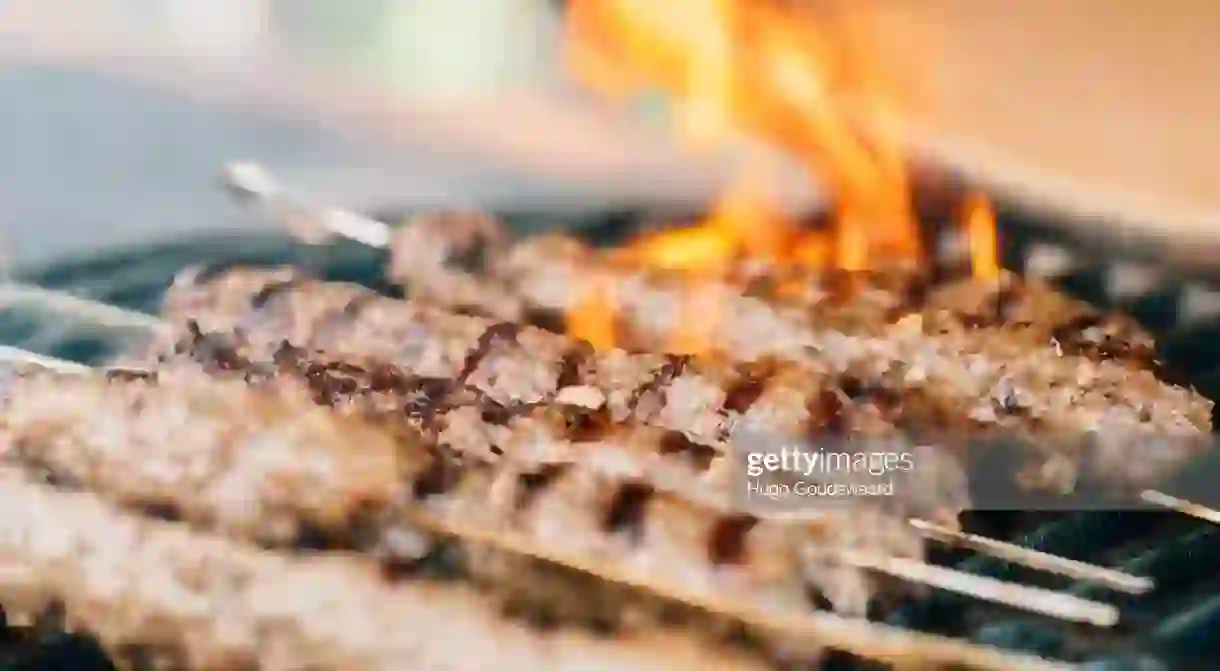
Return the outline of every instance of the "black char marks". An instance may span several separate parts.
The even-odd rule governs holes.
[[[535,307],[530,307],[525,310],[523,317],[526,322],[542,329],[555,333],[561,334],[565,333],[567,326],[566,318],[562,312],[553,310],[539,309]]]
[[[156,372],[154,371],[140,369],[118,368],[113,368],[106,371],[105,376],[108,381],[126,382],[137,381],[156,381]]]
[[[448,492],[459,483],[464,472],[462,466],[442,455],[437,455],[412,484],[412,492],[415,500],[422,500],[434,496],[442,495]]]
[[[709,559],[712,563],[719,565],[732,565],[744,563],[747,559],[747,543],[749,532],[758,524],[758,519],[748,514],[737,514],[722,517],[716,521],[709,534],[707,551]]]
[[[1155,349],[1144,343],[1131,344],[1115,338],[1107,334],[1102,334],[1100,338],[1089,337],[1086,331],[1105,326],[1105,319],[1099,314],[1092,313],[1081,315],[1064,323],[1052,330],[1051,336],[1061,347],[1065,354],[1090,356],[1099,360],[1114,360],[1131,361],[1158,372],[1160,368]]]
[[[608,409],[604,407],[596,410],[576,409],[566,416],[566,439],[574,443],[598,442],[605,439],[612,433],[615,423]]]
[[[778,374],[779,366],[775,360],[765,359],[761,361],[738,364],[736,372],[736,381],[727,389],[722,407],[724,411],[742,414],[746,413],[764,394],[769,383]]]
[[[501,322],[488,327],[479,338],[474,349],[468,353],[458,377],[458,381],[464,384],[474,373],[485,358],[490,355],[497,345],[502,343],[515,344],[522,329],[521,325],[510,322]]]
[[[306,349],[294,346],[286,340],[282,340],[280,346],[272,353],[272,361],[281,371],[288,372],[296,370],[307,360],[309,354]]]
[[[261,288],[251,299],[250,306],[255,311],[264,309],[276,296],[294,289],[302,285],[305,280],[303,277],[295,277],[285,280],[270,282]]]
[[[484,399],[481,404],[481,419],[490,424],[500,426],[507,426],[514,418],[527,415],[540,405],[535,403],[524,403],[502,404],[490,399]]]
[[[621,485],[613,497],[603,520],[603,528],[610,533],[624,533],[635,539],[641,538],[648,504],[655,493],[653,486],[642,483],[629,482]]]
[[[337,405],[342,399],[350,397],[360,391],[360,383],[352,376],[363,374],[363,370],[345,364],[334,362],[326,364],[316,362],[306,365],[302,375],[315,395],[315,400],[320,404],[331,406]]]
[[[846,422],[846,416],[847,405],[836,390],[828,388],[821,391],[811,402],[808,409],[812,426],[834,433],[841,432]]]
[[[177,348],[179,352],[187,353],[200,364],[206,367],[215,367],[221,370],[232,371],[248,370],[253,367],[251,362],[239,353],[239,349],[234,341],[235,337],[212,333],[203,333],[197,321],[189,320],[186,325],[187,335]]]
[[[635,410],[639,405],[642,399],[651,394],[659,392],[676,378],[682,375],[692,358],[690,355],[666,355],[666,362],[660,366],[650,379],[634,391],[628,403],[630,409]]]
[[[518,487],[514,504],[515,510],[522,511],[528,508],[542,491],[554,483],[567,471],[568,466],[564,464],[547,464],[540,467],[539,470],[518,475]]]
[[[563,357],[557,379],[557,388],[560,389],[581,384],[583,369],[594,353],[594,348],[586,341],[575,341]]]
[[[690,438],[680,431],[671,430],[664,433],[660,442],[660,454],[665,455],[685,455],[698,470],[705,471],[710,467],[718,452],[715,448],[693,442]]]

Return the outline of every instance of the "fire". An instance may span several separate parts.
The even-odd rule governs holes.
[[[615,314],[617,309],[610,282],[594,282],[594,287],[583,296],[576,306],[568,312],[566,319],[568,332],[586,341],[596,349],[601,350],[613,348],[617,343],[618,333]]]
[[[620,261],[687,274],[692,278],[724,277],[742,259],[806,267],[835,266],[850,270],[920,262],[923,252],[912,200],[911,178],[897,123],[898,89],[847,16],[813,11],[812,4],[782,0],[571,0],[569,18],[569,61],[578,77],[596,90],[620,100],[639,90],[659,89],[671,98],[678,132],[697,147],[710,147],[743,135],[754,136],[801,159],[813,173],[825,180],[835,198],[836,212],[828,231],[812,231],[794,224],[767,202],[758,172],[748,172],[713,205],[710,215],[697,226],[647,235],[615,256]],[[977,273],[987,276],[997,273],[992,249],[990,262],[981,250],[995,243],[986,201],[973,199],[968,218]],[[586,317],[569,320],[585,324]]]
[[[964,216],[969,244],[972,272],[975,277],[982,280],[996,280],[1000,278],[1001,270],[997,257],[997,241],[994,211],[989,200],[978,194],[973,194],[965,203]]]

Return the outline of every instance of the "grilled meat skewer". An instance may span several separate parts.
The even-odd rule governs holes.
[[[568,236],[541,236],[512,244],[505,223],[487,214],[467,212],[425,213],[396,228],[343,209],[322,210],[290,198],[261,165],[236,164],[226,167],[224,180],[244,205],[258,204],[265,213],[296,213],[284,221],[295,232],[304,221],[313,229],[308,239],[338,235],[390,250],[390,279],[409,286],[416,297],[466,313],[485,315],[511,322],[527,321],[562,331],[563,318],[590,293],[610,292],[621,324],[629,325],[626,346],[639,350],[665,349],[679,324],[664,322],[679,313],[672,308],[692,301],[657,272],[615,261],[631,254],[597,251]],[[735,310],[716,309],[722,329],[750,329],[728,351],[736,355],[746,351],[753,341],[775,337],[762,318],[751,328],[728,316],[756,314],[761,308],[754,299],[742,300],[742,290],[779,307],[797,308],[795,317],[819,328],[875,331],[904,316],[918,312],[934,329],[993,328],[1033,345],[1054,343],[1061,350],[1099,360],[1117,359],[1138,367],[1156,367],[1153,338],[1134,320],[1120,314],[1103,314],[1084,302],[1068,298],[1042,283],[1005,276],[1000,282],[971,280],[944,281],[943,258],[933,259],[933,271],[899,267],[881,272],[824,272],[818,264],[779,265],[750,259],[736,260],[719,274],[733,282],[727,286],[703,286],[721,303],[741,303]]]
[[[13,457],[130,505],[268,544],[306,543],[362,548],[391,538],[400,526],[393,512],[398,504],[424,509],[432,520],[512,532],[542,548],[557,541],[573,554],[606,562],[678,585],[692,580],[722,595],[787,611],[806,609],[804,584],[811,584],[840,608],[859,612],[868,604],[872,580],[861,571],[833,560],[839,550],[881,557],[922,557],[922,539],[902,518],[865,505],[821,511],[810,523],[779,523],[680,497],[662,483],[648,480],[623,449],[616,464],[613,444],[587,445],[588,458],[551,459],[541,464],[504,460],[496,466],[461,465],[421,444],[394,440],[358,426],[319,408],[295,378],[273,377],[250,389],[244,372],[205,374],[188,363],[163,365],[154,379],[88,375],[36,374],[17,378],[9,388],[2,433]]]
[[[889,326],[882,336],[853,336],[834,331],[807,332],[808,342],[792,346],[791,361],[733,365],[706,359],[610,351],[594,353],[581,342],[536,329],[454,314],[418,304],[381,297],[359,286],[303,280],[288,270],[230,270],[211,275],[197,271],[182,275],[167,294],[163,315],[171,325],[197,319],[204,330],[242,329],[251,348],[268,354],[285,342],[341,358],[356,357],[391,363],[412,374],[460,379],[505,404],[551,399],[569,387],[595,388],[615,421],[629,417],[683,432],[696,441],[730,440],[735,432],[758,426],[798,435],[830,384],[905,430],[938,433],[939,438],[1014,435],[1029,442],[1033,468],[1021,474],[1021,485],[1033,491],[1070,489],[1078,477],[1097,478],[1118,489],[1150,487],[1206,444],[1212,403],[1192,391],[1160,383],[1152,373],[1044,349],[973,352],[969,333],[926,334],[917,318]],[[817,429],[826,415],[814,412],[812,422]],[[1149,448],[1151,438],[1163,443]]]
[[[161,379],[112,379],[88,374],[69,385],[94,410],[120,420],[109,438],[87,424],[98,416],[49,418],[42,376],[18,380],[11,395],[19,425],[10,428],[11,454],[26,466],[51,472],[58,481],[79,482],[132,507],[267,542],[341,548],[379,546],[384,554],[413,560],[430,546],[416,533],[421,529],[457,538],[466,554],[477,557],[475,572],[499,591],[518,592],[545,607],[570,614],[593,607],[596,622],[615,622],[623,609],[601,610],[618,602],[589,601],[591,585],[563,595],[552,578],[529,580],[521,565],[545,567],[544,576],[565,568],[649,590],[654,600],[717,597],[733,609],[717,615],[740,620],[742,609],[781,619],[808,613],[804,595],[811,586],[841,608],[858,609],[866,606],[873,581],[856,567],[1049,615],[1108,625],[1117,616],[1111,607],[929,566],[909,557],[923,552],[917,531],[881,508],[865,505],[812,511],[802,522],[779,522],[737,511],[709,508],[635,472],[620,461],[607,468],[616,452],[614,445],[588,445],[591,460],[489,466],[456,464],[425,446],[405,442],[396,454],[410,476],[393,505],[364,493],[385,488],[367,485],[363,470],[339,471],[324,498],[335,501],[334,514],[321,519],[307,503],[295,524],[290,524],[295,499],[326,462],[308,451],[291,460],[268,458],[264,452],[282,450],[281,426],[238,423],[210,442],[196,441],[193,453],[166,459],[140,440],[141,429],[156,425],[165,403],[207,411],[205,378],[197,368],[164,368]],[[281,379],[260,382],[261,403],[246,397],[248,408],[274,408],[275,394],[290,393],[298,404],[303,390]],[[266,509],[273,500],[279,526],[247,524],[251,511],[234,525],[232,508]],[[163,487],[168,477],[187,470],[178,494]],[[226,391],[239,396],[242,374],[229,371]],[[237,443],[248,456],[233,461],[228,445]],[[373,464],[384,458],[385,443],[374,444]],[[489,541],[491,571],[480,548]],[[544,550],[557,538],[563,550]],[[72,437],[71,429],[84,430],[88,438]],[[119,403],[106,408],[105,392]],[[126,452],[110,441],[125,439]],[[347,493],[348,506],[334,492]]]
[[[593,249],[570,237],[555,235],[535,237],[508,246],[508,230],[488,215],[449,213],[414,218],[387,235],[391,254],[390,279],[408,286],[417,297],[464,312],[555,327],[592,295],[608,294],[607,308],[615,310],[617,344],[639,351],[673,348],[675,332],[686,330],[680,305],[704,301],[724,315],[700,315],[718,322],[717,329],[744,329],[731,315],[769,309],[785,313],[784,319],[855,334],[874,333],[904,316],[919,314],[935,329],[993,329],[1034,346],[1047,346],[1053,338],[1062,350],[1097,360],[1118,360],[1137,367],[1156,367],[1154,339],[1135,320],[1120,314],[1103,314],[1086,303],[1066,297],[1043,283],[1004,275],[1000,280],[946,279],[926,270],[896,267],[886,271],[851,272],[751,262],[736,263],[721,273],[724,279],[691,281],[688,277],[615,260],[624,253]],[[760,329],[739,339],[747,342],[770,336]],[[731,352],[742,352],[742,343],[734,343]]]
[[[463,585],[425,582],[387,582],[371,561],[342,556],[296,557],[267,551],[174,524],[118,511],[91,493],[58,491],[9,466],[0,466],[0,601],[8,614],[34,616],[50,610],[66,614],[69,628],[88,630],[101,641],[117,662],[135,668],[168,668],[201,671],[317,669],[321,671],[398,671],[406,666],[419,669],[587,669],[590,658],[606,669],[718,668],[748,670],[766,668],[758,659],[676,630],[642,631],[611,640],[570,628],[545,635],[502,617],[495,605]]]
[[[366,368],[342,361],[329,361],[285,343],[265,361],[251,361],[235,338],[193,331],[178,344],[176,353],[187,354],[211,369],[246,370],[248,376],[261,377],[269,370],[301,380],[312,392],[316,402],[343,411],[353,411],[405,432],[405,440],[425,441],[463,461],[486,463],[512,461],[530,468],[577,461],[590,468],[631,473],[678,495],[717,509],[735,506],[744,482],[732,482],[733,471],[744,468],[743,457],[724,453],[716,445],[700,444],[680,432],[631,420],[613,422],[597,390],[569,387],[550,402],[504,404],[455,379],[414,377],[391,365],[381,364]],[[836,401],[823,409],[826,423],[851,432],[828,446],[839,449],[908,455],[911,466],[886,502],[902,513],[956,528],[958,515],[969,506],[964,475],[953,456],[932,446],[910,445],[894,427],[873,414],[867,406],[839,400],[839,391],[826,390]],[[815,450],[817,436],[792,444]]]
[[[341,362],[324,362],[286,344],[273,356],[273,367],[282,374],[295,375],[312,388],[316,401],[343,411],[355,410],[393,425],[406,426],[409,437],[419,436],[462,461],[494,461],[510,459],[533,468],[582,459],[594,470],[609,469],[611,473],[632,473],[666,491],[719,510],[734,499],[724,486],[728,460],[710,447],[694,443],[677,432],[626,424],[611,425],[603,410],[591,410],[586,394],[570,394],[545,409],[538,405],[504,406],[453,380],[405,377],[392,366],[380,365],[369,370]],[[865,442],[865,446],[911,455],[916,472],[907,472],[886,502],[889,512],[917,516],[911,523],[926,538],[949,543],[976,542],[957,536],[957,514],[968,506],[969,496],[959,464],[950,456],[931,446],[910,447],[895,440]],[[261,376],[260,365],[243,358],[231,339],[197,332],[178,347],[209,367],[248,371],[246,375]],[[1151,588],[1144,579],[1109,574],[1097,568],[1079,564],[1066,573],[1076,578],[1102,582],[1122,590],[1139,593]],[[1005,558],[1042,570],[1064,570],[1061,559],[1028,555],[1016,547],[991,548]],[[868,503],[868,498],[850,498],[836,503]]]
[[[753,280],[743,283],[689,280],[679,275],[613,262],[604,253],[564,237],[541,237],[521,241],[491,267],[495,276],[486,280],[490,285],[508,287],[525,307],[519,311],[545,323],[559,323],[589,296],[601,292],[610,296],[625,346],[645,350],[660,349],[683,329],[681,304],[703,301],[721,314],[704,315],[727,334],[712,334],[713,339],[725,338],[724,351],[746,351],[776,337],[763,328],[751,329],[735,317],[771,310],[781,322],[815,328],[831,328],[854,334],[875,334],[904,317],[919,313],[930,329],[969,330],[997,331],[1006,339],[1018,338],[1029,347],[1047,347],[1054,338],[1065,353],[1083,355],[1095,360],[1116,360],[1142,368],[1153,364],[1156,343],[1131,317],[1101,313],[1085,303],[1066,297],[1045,284],[1004,274],[998,281],[966,278],[942,282],[926,271],[897,268],[887,271],[848,271],[803,269],[772,269]],[[425,285],[432,276],[419,271],[397,277],[433,299],[446,295],[442,287]],[[421,238],[427,228],[415,233],[405,229],[396,233],[402,241]],[[469,299],[459,304],[469,309]]]

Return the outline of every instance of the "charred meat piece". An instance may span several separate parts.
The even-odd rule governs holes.
[[[786,349],[743,366],[701,358],[610,351],[594,352],[578,341],[538,329],[454,314],[419,304],[381,297],[359,286],[311,281],[284,282],[281,271],[232,270],[206,283],[181,280],[168,292],[163,315],[173,324],[196,319],[204,330],[241,330],[246,350],[267,358],[287,340],[295,346],[337,358],[391,363],[409,374],[462,380],[503,405],[540,402],[567,393],[601,398],[614,421],[630,418],[686,433],[692,439],[705,442],[728,439],[743,427],[760,426],[798,436],[836,386],[864,407],[865,412],[904,431],[955,436],[962,439],[1000,434],[1017,437],[1030,444],[1036,469],[1021,476],[1023,487],[1067,491],[1086,466],[1118,489],[1148,487],[1206,444],[1212,403],[1193,391],[1162,383],[1151,372],[1046,347],[1031,348],[1019,336],[979,338],[977,331],[929,329],[921,315],[911,315],[870,336],[802,329]]]

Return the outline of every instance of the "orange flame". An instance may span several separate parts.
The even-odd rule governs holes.
[[[966,200],[964,217],[969,243],[972,273],[979,280],[998,280],[1002,271],[997,256],[997,236],[994,211],[989,200],[978,194],[974,194]]]
[[[613,348],[617,343],[618,331],[616,321],[617,304],[609,282],[595,282],[594,287],[578,300],[566,316],[566,326],[569,333],[586,341],[596,349],[601,350]]]
[[[760,259],[770,263],[809,266],[835,265],[852,271],[894,263],[917,263],[922,255],[918,223],[913,210],[911,180],[896,115],[897,89],[849,15],[815,14],[810,3],[773,0],[572,0],[569,7],[569,61],[578,77],[595,89],[619,100],[644,89],[661,89],[672,101],[679,133],[698,147],[721,144],[739,135],[752,135],[802,159],[812,172],[827,181],[838,207],[829,233],[802,230],[784,217],[763,196],[758,173],[748,172],[713,205],[710,216],[698,226],[647,235],[616,257],[643,266],[683,272],[692,277],[722,276],[741,258]],[[970,208],[971,240],[978,240],[979,250],[989,244],[983,232],[990,212],[982,198]],[[980,259],[976,273],[997,273],[993,249],[991,265]],[[586,314],[568,321],[588,324]],[[588,337],[580,328],[571,328],[574,335]],[[978,260],[985,255],[972,247]]]

